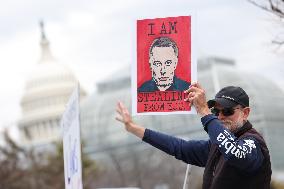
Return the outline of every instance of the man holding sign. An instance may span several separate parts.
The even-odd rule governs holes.
[[[117,111],[119,115],[116,119],[124,124],[127,131],[135,135],[151,145],[187,163],[205,168],[203,178],[203,189],[260,189],[270,189],[271,167],[269,152],[264,140],[260,134],[254,129],[248,119],[250,111],[249,102],[249,98],[245,91],[240,87],[230,86],[221,89],[212,100],[206,101],[206,94],[204,89],[197,83],[193,83],[185,93],[187,95],[186,102],[191,104],[195,107],[197,112],[201,117],[201,122],[205,130],[209,136],[209,140],[190,140],[188,141],[147,129],[134,123],[128,111],[120,101],[117,106]]]

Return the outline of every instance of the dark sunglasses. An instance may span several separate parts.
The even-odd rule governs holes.
[[[219,110],[221,109],[213,108],[211,110],[212,114],[216,115],[214,116],[219,116],[219,115],[221,111],[222,115],[226,116],[230,116],[234,114],[236,109],[241,109],[238,107],[234,108],[226,108]]]

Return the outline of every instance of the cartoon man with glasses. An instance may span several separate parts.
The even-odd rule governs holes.
[[[177,67],[178,63],[178,48],[176,43],[171,38],[167,37],[160,37],[155,39],[154,40],[149,49],[149,63],[152,76],[152,79],[144,83],[138,88],[138,92],[143,92],[166,91],[183,91],[189,88],[190,83],[179,78],[175,76],[175,71]]]

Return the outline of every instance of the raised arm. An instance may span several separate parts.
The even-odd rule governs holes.
[[[118,117],[117,115],[116,119],[124,124],[126,130],[131,133],[142,139],[144,135],[145,131],[145,128],[141,126],[140,126],[133,122],[131,115],[130,115],[128,110],[124,105],[122,102],[118,102],[116,110],[118,114]]]
[[[148,129],[134,123],[129,112],[125,106],[120,102],[117,105],[117,109],[118,115],[116,119],[124,124],[126,130],[131,133],[142,139],[143,141],[148,143],[156,148],[165,152],[170,155],[174,156],[175,158],[194,165],[203,167],[206,164],[208,156],[210,146],[209,141],[201,141],[203,140],[195,141],[188,141],[172,136],[155,131]]]

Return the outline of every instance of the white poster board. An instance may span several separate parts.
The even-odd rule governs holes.
[[[64,163],[65,189],[82,189],[82,174],[81,151],[80,129],[79,110],[79,84],[73,92],[67,104],[66,109],[62,117],[61,124],[62,133],[63,137],[63,141]]]

